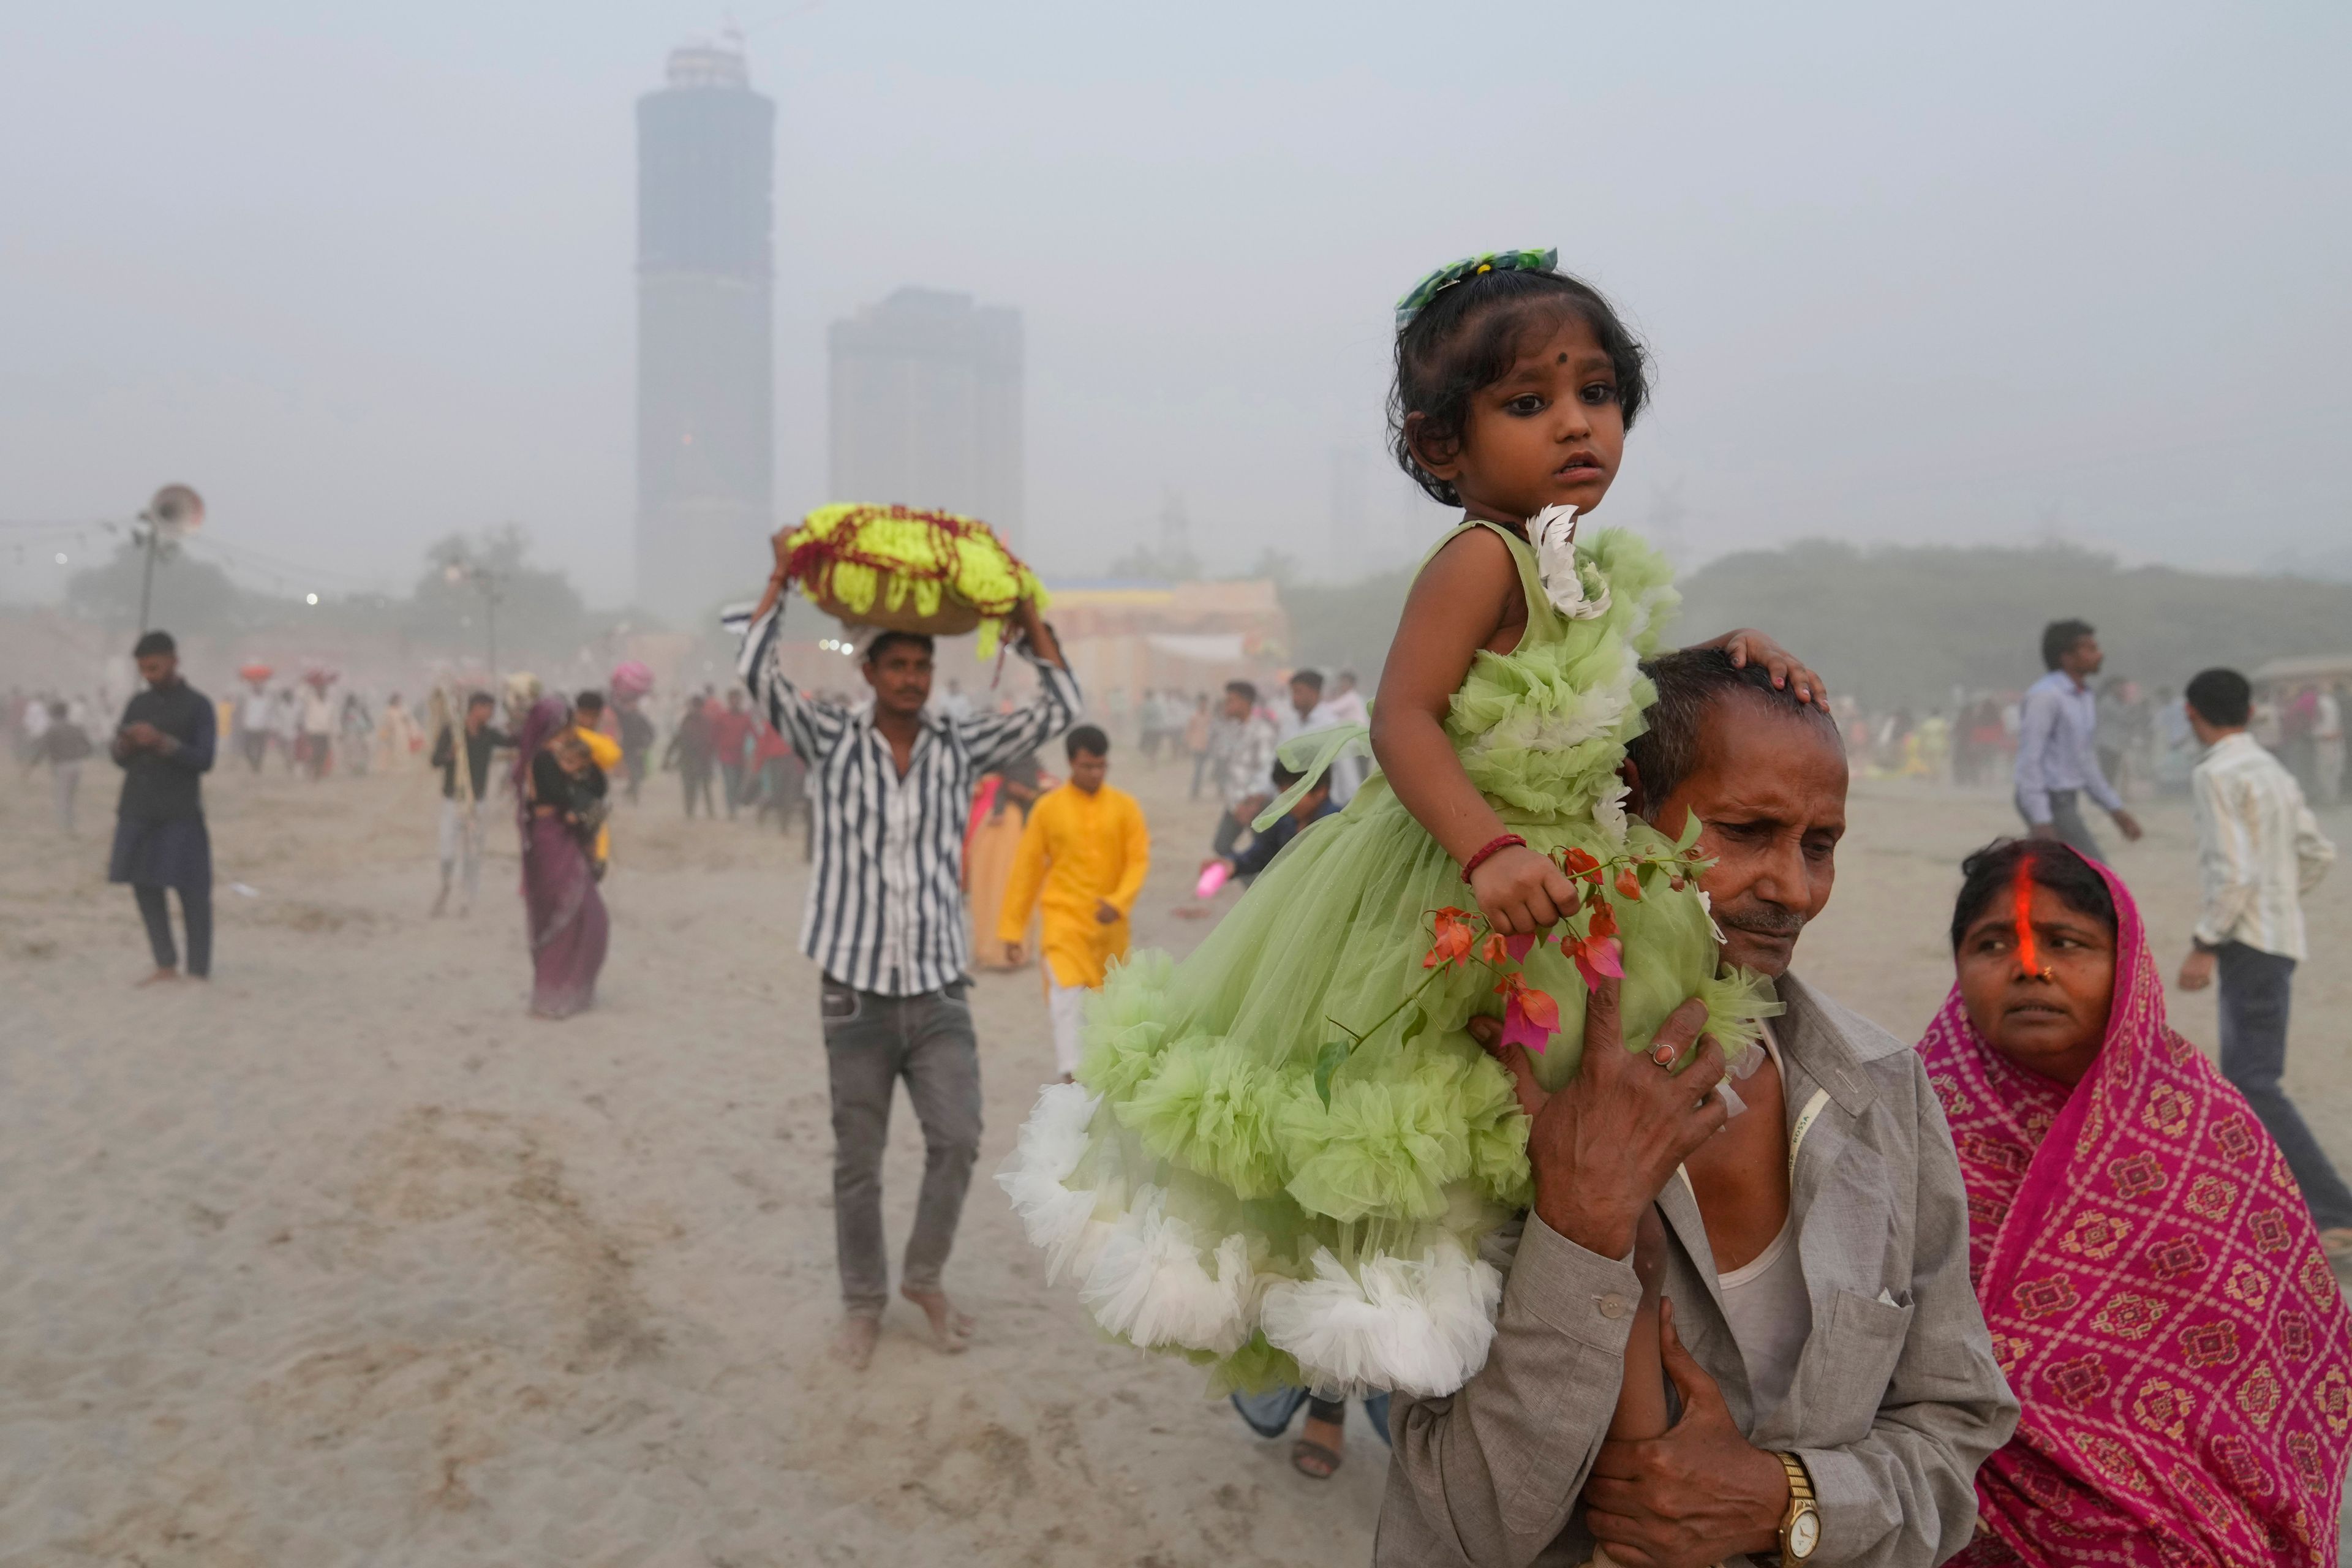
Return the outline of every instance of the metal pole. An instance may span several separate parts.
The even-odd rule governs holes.
[[[497,682],[497,639],[496,615],[498,597],[495,584],[486,578],[484,582],[488,626],[489,677],[493,687]]]
[[[157,527],[151,517],[147,521],[139,616],[139,634],[143,637],[149,627],[149,619],[152,577],[157,544]]]

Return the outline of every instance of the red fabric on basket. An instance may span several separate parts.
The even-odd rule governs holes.
[[[893,574],[913,580],[949,583],[955,581],[960,553],[967,541],[988,538],[1013,565],[1016,585],[1025,567],[983,522],[952,513],[879,505],[859,509],[838,523],[824,537],[810,539],[793,547],[785,560],[785,573],[813,597],[838,602],[832,591],[833,568],[843,563],[865,565],[886,576]],[[945,538],[942,565],[916,569],[902,561],[879,557],[858,550],[853,542],[860,524],[874,518],[922,522]],[[957,596],[985,618],[1009,616],[1021,603],[1016,595],[985,605]],[[887,602],[877,588],[877,612]]]

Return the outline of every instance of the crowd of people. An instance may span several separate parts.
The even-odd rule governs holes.
[[[1948,707],[1866,710],[1848,696],[1832,702],[1856,771],[1865,776],[1916,779],[1968,787],[2006,787],[2022,736],[2026,692],[1961,694]],[[2107,777],[2127,795],[2185,795],[2201,750],[2185,716],[2182,692],[2169,685],[2151,686],[2119,674],[2106,674],[2094,687],[2096,744]],[[2331,807],[2345,796],[2348,782],[2344,722],[2347,693],[2338,681],[2278,682],[2257,689],[2251,709],[2249,733],[2281,759],[2314,804]]]

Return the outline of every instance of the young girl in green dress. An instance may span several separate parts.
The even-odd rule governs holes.
[[[1473,1016],[1501,1016],[1506,1040],[1528,1045],[1546,1089],[1574,1074],[1588,983],[1619,975],[1626,1046],[1643,1049],[1671,1010],[1695,994],[1709,1006],[1709,1034],[1737,1057],[1777,1006],[1756,977],[1723,970],[1689,847],[1626,816],[1618,769],[1652,692],[1637,666],[1676,602],[1665,563],[1629,533],[1577,530],[1607,492],[1646,391],[1643,352],[1604,300],[1543,251],[1482,256],[1434,272],[1400,303],[1391,423],[1398,459],[1428,493],[1465,514],[1420,570],[1388,657],[1369,735],[1380,769],[1340,815],[1297,837],[1190,960],[1144,952],[1113,973],[1090,1007],[1077,1082],[1045,1090],[1000,1178],[1055,1278],[1070,1276],[1100,1327],[1135,1344],[1213,1365],[1220,1387],[1306,1384],[1330,1397],[1388,1388],[1428,1396],[1454,1391],[1484,1363],[1501,1284],[1477,1244],[1529,1202],[1525,1122],[1508,1078],[1465,1031]],[[1732,633],[1717,643],[1805,687],[1819,684],[1757,633]],[[1350,735],[1331,731],[1291,742],[1287,762],[1326,765]]]

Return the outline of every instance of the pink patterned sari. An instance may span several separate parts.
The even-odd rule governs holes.
[[[2166,1020],[2161,985],[2136,906],[2122,883],[2100,867],[2118,910],[2116,968],[2109,1026],[2096,1064],[2074,1089],[2013,1065],[1986,1044],[1969,1021],[1957,986],[1918,1047],[1951,1126],[1969,1200],[1971,1270],[1999,1360],[2023,1407],[2016,1436],[1980,1468],[1976,1485],[1983,1525],[1960,1564],[2332,1565],[2352,1408],[2352,1337],[2345,1304],[2282,1154],[2235,1090]]]

